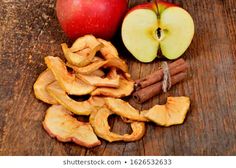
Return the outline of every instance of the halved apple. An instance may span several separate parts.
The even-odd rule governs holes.
[[[135,58],[142,62],[150,62],[154,60],[157,56],[159,46],[164,56],[169,59],[175,59],[181,56],[186,50],[189,46],[192,40],[194,33],[194,25],[193,20],[189,13],[185,10],[179,7],[171,5],[161,2],[156,4],[154,1],[145,5],[140,5],[133,8],[126,16],[123,22],[122,27],[122,39],[126,47]]]

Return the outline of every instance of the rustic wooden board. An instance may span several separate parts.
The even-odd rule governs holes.
[[[1,74],[0,81],[0,155],[236,155],[236,84],[236,0],[171,0],[188,10],[194,18],[196,29],[196,34],[190,47],[183,56],[190,65],[188,77],[184,82],[172,88],[171,92],[156,97],[142,106],[131,102],[136,107],[140,109],[146,109],[158,103],[164,103],[168,95],[178,96],[185,95],[191,98],[191,109],[184,124],[167,128],[160,127],[153,124],[147,124],[146,135],[140,141],[129,143],[118,142],[110,143],[103,141],[101,146],[89,150],[71,143],[62,143],[50,138],[43,129],[41,124],[48,106],[34,98],[32,87],[37,77],[46,67],[43,62],[44,56],[49,55],[62,56],[60,44],[68,41],[59,27],[54,10],[55,0],[30,0],[24,1],[10,0],[3,0],[0,4],[0,70]],[[131,74],[134,79],[145,76],[156,69],[158,60],[150,64],[142,64],[136,61],[125,49],[121,42],[119,35],[113,40],[120,52],[128,61]],[[122,123],[119,118],[112,118],[113,131],[122,132],[130,129],[128,125]],[[130,7],[146,1],[144,0],[130,0]]]

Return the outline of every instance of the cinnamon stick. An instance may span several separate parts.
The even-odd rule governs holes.
[[[142,103],[159,94],[162,92],[162,81],[161,81],[159,82],[158,82],[149,86],[134,92],[133,95],[134,100],[138,103]],[[171,75],[171,80],[172,86],[180,82],[181,81],[186,77],[187,73],[186,72],[182,72],[177,74],[176,74],[172,76]]]
[[[160,69],[155,72],[149,75],[142,79],[136,80],[135,83],[135,89],[136,91],[151,85],[160,81],[163,79],[163,71],[164,70]],[[172,63],[169,64],[169,68],[170,76],[172,76],[179,73],[184,71],[187,70],[188,66],[188,65],[183,58],[177,60]]]

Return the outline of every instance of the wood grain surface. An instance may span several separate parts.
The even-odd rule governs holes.
[[[128,143],[119,142],[109,143],[102,141],[102,145],[91,149],[87,149],[71,143],[62,143],[49,137],[42,127],[42,121],[48,106],[35,98],[33,92],[32,87],[38,75],[46,68],[43,59],[46,55],[62,56],[62,52],[59,45],[63,42],[69,42],[61,30],[55,15],[55,0],[2,0],[0,4],[0,116],[0,155],[236,155],[236,31],[236,0],[171,0],[189,11],[195,21],[196,31],[192,44],[183,56],[190,65],[187,79],[170,90],[167,94],[163,94],[154,98],[141,106],[130,101],[137,109],[147,109],[158,103],[164,104],[167,96],[189,96],[191,100],[191,108],[183,125],[166,128],[149,123],[144,137],[140,141]],[[118,32],[113,41],[120,53],[128,61],[133,80],[142,77],[154,71],[157,67],[158,59],[149,64],[139,63],[129,54],[122,43]],[[129,125],[123,124],[120,118],[115,117],[111,118],[112,131],[123,133],[130,130]],[[144,0],[129,0],[130,7],[146,1]]]

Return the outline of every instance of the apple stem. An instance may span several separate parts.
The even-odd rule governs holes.
[[[152,0],[152,2],[155,6],[155,11],[158,19],[160,16],[158,4],[158,0]]]

